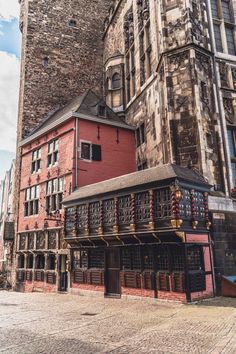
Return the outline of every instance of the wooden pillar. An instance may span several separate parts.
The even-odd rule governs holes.
[[[149,226],[150,230],[154,230],[155,228],[155,218],[154,201],[154,192],[153,190],[149,190],[149,197],[150,213],[150,219]]]
[[[134,232],[135,232],[136,228],[135,221],[135,195],[133,192],[131,195],[131,219],[130,230]]]

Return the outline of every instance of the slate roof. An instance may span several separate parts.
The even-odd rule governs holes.
[[[107,180],[94,184],[86,186],[80,188],[74,192],[68,197],[64,199],[63,204],[70,204],[77,201],[109,193],[123,190],[134,187],[161,181],[173,179],[177,179],[182,180],[203,186],[208,190],[210,186],[206,181],[202,175],[198,172],[192,169],[186,168],[177,165],[169,164],[144,170],[121,176]]]
[[[51,112],[39,126],[31,132],[31,134],[22,141],[19,146],[22,146],[30,142],[40,136],[44,134],[50,130],[55,128],[74,116],[83,119],[105,124],[112,125],[123,128],[133,130],[135,129],[129,125],[108,107],[103,100],[101,100],[93,91],[89,90],[77,97],[76,97],[70,101],[67,105],[60,109],[58,108]],[[106,111],[106,115],[100,117],[98,107],[100,106],[105,107]]]

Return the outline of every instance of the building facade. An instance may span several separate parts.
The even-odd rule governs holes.
[[[11,167],[5,174],[5,178],[1,181],[0,186],[0,270],[7,275],[7,279],[11,284],[11,274],[13,259],[14,228],[15,219],[14,208],[14,202],[15,170],[15,161],[13,160]]]
[[[106,23],[104,39],[105,90],[108,104],[118,112],[125,114],[126,121],[136,127],[137,144],[136,157],[138,169],[146,168],[167,163],[172,163],[184,166],[192,165],[199,170],[213,187],[209,201],[213,224],[212,235],[215,246],[215,261],[218,290],[221,274],[236,274],[235,211],[235,134],[234,130],[235,118],[235,31],[235,18],[236,4],[234,0],[180,1],[182,0],[162,1],[147,0],[139,1],[128,0],[126,1],[115,1]],[[118,76],[121,84],[117,86]]]
[[[70,251],[64,238],[64,212],[62,206],[62,200],[67,197],[75,190],[83,186],[135,170],[135,141],[133,128],[127,125],[117,116],[92,92],[88,91],[72,101],[62,109],[52,115],[27,138],[20,143],[22,162],[20,181],[20,192],[17,235],[16,240],[16,289],[22,291],[32,291],[39,289],[46,291],[66,291],[70,287],[69,276],[71,260]],[[115,159],[116,167],[112,166]]]
[[[235,0],[124,0],[100,1],[70,1],[66,9],[64,2],[58,0],[52,4],[44,1],[37,3],[25,0],[22,4],[21,26],[23,35],[22,66],[18,129],[18,140],[27,139],[27,135],[42,124],[47,114],[49,120],[58,113],[58,107],[63,107],[74,97],[90,87],[101,93],[102,85],[104,99],[115,115],[115,121],[120,120],[135,128],[136,144],[133,151],[136,156],[136,171],[169,165],[176,165],[184,168],[190,168],[204,177],[210,187],[208,201],[211,220],[211,237],[206,240],[208,244],[214,243],[214,256],[216,291],[220,291],[221,274],[230,275],[236,273],[236,246],[235,235],[236,231],[235,178],[236,148],[235,141],[235,60],[235,25],[236,5]],[[92,165],[84,167],[74,167],[78,174],[78,180],[74,174],[71,184],[77,187],[115,177]],[[115,169],[117,176],[127,173],[125,161],[116,160],[111,156],[111,170]],[[18,151],[16,174],[17,195],[20,195],[19,181],[22,168],[23,157],[21,147]],[[203,243],[206,234],[198,221],[192,234],[201,235]],[[85,142],[88,155],[92,148]],[[72,152],[68,150],[66,155],[69,160]],[[195,222],[194,213],[190,216],[191,222]],[[198,185],[192,184],[192,188],[197,190]],[[115,137],[119,141],[119,132]],[[98,128],[97,137],[101,134]],[[104,105],[100,112],[104,112]]]

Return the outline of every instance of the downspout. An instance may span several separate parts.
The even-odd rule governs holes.
[[[75,190],[78,189],[78,147],[79,149],[78,140],[79,140],[78,137],[78,117],[75,117],[75,124],[76,122],[75,127],[75,151],[76,149],[75,154]]]
[[[230,176],[229,178],[230,167],[227,150],[227,144],[226,133],[224,125],[224,114],[221,103],[220,91],[221,89],[219,85],[220,79],[220,77],[218,73],[216,62],[216,56],[215,58],[216,49],[214,39],[213,41],[214,35],[213,22],[211,14],[210,0],[206,0],[207,8],[207,14],[209,26],[210,40],[212,48],[213,56],[213,67],[215,79],[216,91],[217,100],[219,113],[221,132],[222,132],[223,148],[226,171],[227,187],[224,182],[224,191],[226,195],[230,195],[231,185]]]

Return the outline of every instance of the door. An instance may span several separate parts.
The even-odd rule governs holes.
[[[106,252],[106,264],[105,285],[105,296],[118,297],[122,296],[121,295],[120,273],[120,250],[119,248],[116,248],[112,249],[107,249]]]
[[[59,273],[60,277],[59,282],[59,291],[67,291],[68,283],[67,263],[67,256],[65,255],[60,255],[59,262]]]

